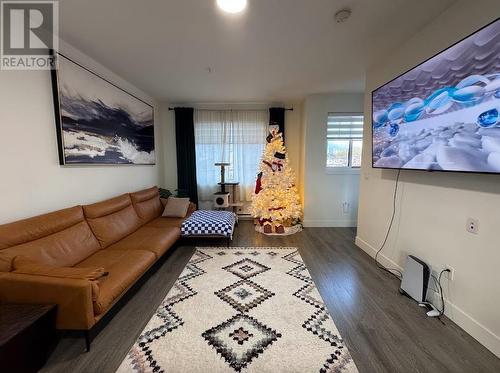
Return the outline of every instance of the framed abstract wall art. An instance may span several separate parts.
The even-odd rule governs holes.
[[[59,152],[59,161],[61,165],[103,165],[124,164],[155,165],[154,110],[151,105],[124,90],[62,54],[57,54],[57,70],[52,70],[52,83]]]

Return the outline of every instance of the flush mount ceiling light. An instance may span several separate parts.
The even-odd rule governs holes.
[[[217,0],[217,4],[222,11],[229,13],[239,13],[243,11],[246,7],[247,3],[247,0]]]

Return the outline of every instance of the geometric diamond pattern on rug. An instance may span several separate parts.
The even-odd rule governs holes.
[[[144,347],[145,344],[164,336],[169,332],[184,324],[181,318],[174,313],[169,306],[165,306],[160,308],[156,313],[155,316],[161,319],[164,322],[160,325],[150,330],[143,331],[143,333],[139,336],[138,341],[140,347]]]
[[[286,272],[288,274],[294,277],[307,283],[312,283],[313,281],[309,274],[308,275],[307,267],[303,264],[299,264],[298,266],[291,269],[290,271]]]
[[[216,292],[215,293],[219,298],[226,302],[238,311],[242,313],[246,312],[260,304],[269,298],[275,295],[275,294],[247,279],[243,279],[227,287]]]
[[[297,250],[293,252],[284,256],[283,259],[284,259],[293,263],[298,264],[303,264],[303,261],[298,251],[299,250]]]
[[[159,319],[162,321],[159,326],[156,321],[151,329],[145,328],[134,345],[126,356],[135,372],[144,372],[148,371],[160,373],[165,371],[160,366],[158,362],[153,355],[151,347],[152,342],[164,338],[166,334],[183,325],[184,321],[172,310],[171,306],[197,294],[199,294],[188,285],[188,281],[206,273],[207,272],[195,265],[212,258],[211,256],[197,249],[192,257],[171,289],[151,320]]]
[[[239,268],[239,269],[245,272],[248,272],[253,270],[253,267],[252,267],[248,265],[245,265]]]
[[[339,373],[357,373],[356,367],[333,321],[328,315],[320,295],[296,247],[204,247],[197,249],[177,280],[119,367],[116,373],[149,373],[184,372],[197,373],[214,372],[275,373],[302,372]]]
[[[264,325],[254,318],[244,314],[239,314],[224,322],[206,331],[202,335],[205,339],[225,360],[237,373],[243,369],[267,349],[271,344],[281,337],[281,334],[270,328]]]
[[[269,270],[270,268],[255,261],[251,259],[246,258],[227,266],[222,268],[227,271],[232,273],[243,279],[247,279]]]
[[[186,299],[197,294],[197,292],[192,289],[187,283],[183,282],[177,281],[173,286],[169,293],[167,298],[162,302],[162,305],[170,306],[175,304],[181,302]]]
[[[309,304],[312,305],[317,308],[324,308],[324,303],[320,300],[315,298],[311,293],[316,290],[314,283],[308,283],[302,287],[297,291],[292,294],[295,296]]]
[[[206,273],[205,271],[198,267],[194,264],[187,264],[185,268],[178,279],[178,281],[185,281],[189,280]]]
[[[253,334],[252,334],[241,327],[238,328],[238,329],[228,335],[231,337],[239,344],[241,345],[245,342],[251,337],[253,337]]]
[[[163,322],[162,324],[150,330],[144,330],[139,337],[136,344],[130,351],[127,356],[131,363],[131,364],[135,371],[142,372],[148,371],[157,372],[163,371],[154,357],[150,345],[154,340],[159,339],[185,323],[172,311],[170,307],[166,306],[159,309],[154,316],[160,318]],[[146,368],[148,365],[149,369]]]
[[[349,356],[347,351],[343,346],[339,346],[334,353],[330,355],[323,367],[320,369],[319,373],[339,373],[345,371],[346,368],[352,364],[352,358]]]
[[[193,256],[190,260],[189,263],[196,264],[200,263],[204,261],[212,258],[211,256],[199,250],[196,250]]]
[[[128,359],[130,366],[129,371],[138,372],[164,372],[158,363],[151,355],[152,352],[148,345],[140,349],[136,343],[131,349],[127,355],[126,362]]]
[[[302,326],[309,331],[316,335],[320,338],[331,344],[331,346],[337,347],[338,346],[342,346],[343,340],[332,330],[333,322],[328,314],[325,309],[319,309],[308,319],[307,319]]]

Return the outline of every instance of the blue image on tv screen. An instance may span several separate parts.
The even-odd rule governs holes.
[[[373,142],[372,166],[376,168],[385,168],[500,173],[500,18],[496,21],[390,82],[372,92],[372,110]]]

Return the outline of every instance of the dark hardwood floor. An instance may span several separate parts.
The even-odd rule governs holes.
[[[308,228],[298,234],[287,237],[269,237],[256,233],[251,222],[242,221],[236,231],[232,246],[292,246],[298,248],[330,312],[333,319],[345,341],[360,372],[500,372],[500,360],[447,318],[440,320],[427,318],[424,311],[412,301],[398,293],[399,281],[376,267],[372,258],[354,245],[355,229],[343,228]],[[167,258],[130,297],[96,337],[88,354],[84,352],[85,345],[82,338],[70,337],[62,338],[43,371],[47,372],[98,373],[114,372],[182,270],[194,251],[194,247],[181,245],[170,252]],[[209,241],[197,245],[214,244]]]

